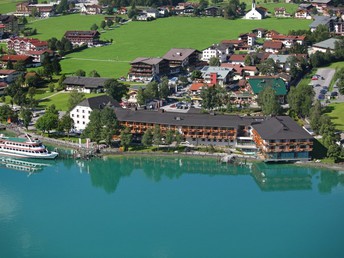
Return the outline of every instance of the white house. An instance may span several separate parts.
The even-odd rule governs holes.
[[[63,81],[63,83],[68,91],[71,90],[76,90],[79,92],[87,93],[98,92],[96,93],[105,91],[104,90],[104,85],[106,81],[110,79],[111,78],[91,77],[70,76]]]
[[[265,18],[267,14],[267,12],[265,8],[260,7],[256,7],[256,5],[255,0],[252,0],[252,8],[244,17],[244,19],[256,20],[260,20]]]
[[[213,45],[202,51],[202,55],[201,60],[204,61],[209,62],[209,60],[213,57],[217,58],[219,59],[221,63],[227,61],[227,58],[229,54],[229,46],[227,46],[223,44],[213,44]]]
[[[223,86],[228,83],[229,83],[233,76],[233,69],[231,68],[220,67],[210,66],[206,66],[201,69],[202,74],[202,78],[203,78],[205,83],[213,85],[216,84]]]
[[[106,107],[114,108],[116,107],[120,107],[119,103],[117,101],[106,95],[102,95],[102,96],[93,97],[93,98],[86,99],[79,103],[70,113],[70,117],[73,119],[74,123],[74,128],[77,132],[81,132],[85,129],[88,124],[90,120],[90,116],[92,111],[96,109],[102,109]]]

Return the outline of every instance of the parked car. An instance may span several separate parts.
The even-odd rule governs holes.
[[[315,87],[320,87],[321,85],[320,84],[316,84]]]
[[[328,90],[328,87],[327,86],[323,86],[322,89]]]
[[[320,93],[324,95],[325,94],[327,93],[327,90],[323,89],[319,91],[321,92]]]
[[[331,96],[333,97],[338,96],[338,92],[334,91],[335,92],[331,92]]]
[[[325,95],[321,94],[319,94],[318,99],[320,100],[324,100],[325,99]]]

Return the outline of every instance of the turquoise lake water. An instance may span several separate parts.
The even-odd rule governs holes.
[[[86,161],[64,160],[45,162],[43,168],[34,174],[7,168],[4,162],[0,169],[0,257],[188,257],[344,257],[344,173],[285,165],[274,165],[256,164],[245,166],[221,165],[216,160],[179,158],[116,157],[111,159]],[[24,169],[30,165],[16,165]]]

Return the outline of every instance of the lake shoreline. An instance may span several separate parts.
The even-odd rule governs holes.
[[[112,149],[105,149],[101,150],[97,155],[102,157],[115,156],[153,156],[168,157],[166,156],[175,157],[208,158],[217,159],[219,163],[227,163],[221,161],[221,158],[227,155],[231,155],[228,153],[215,153],[195,151],[185,152],[151,152],[131,151],[123,152],[116,149],[110,148]],[[329,164],[312,161],[299,161],[297,162],[282,162],[270,163],[273,164],[290,164],[298,166],[307,167],[327,169],[337,171],[344,171],[344,164]],[[34,136],[45,142],[52,145],[54,147],[60,147],[68,149],[75,150],[80,149],[79,144],[57,139],[45,137],[38,135],[34,134]],[[240,163],[249,161],[250,162],[265,162],[257,157],[250,155],[231,153],[235,155],[238,162]],[[23,134],[26,133],[16,128],[6,127],[6,131],[17,134],[19,133]]]

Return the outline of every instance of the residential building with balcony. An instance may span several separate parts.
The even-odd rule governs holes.
[[[94,30],[91,30],[87,31],[66,31],[64,35],[64,37],[70,41],[73,45],[78,45],[78,46],[86,44],[89,46],[91,46],[95,45],[99,42],[100,34],[98,31]]]
[[[162,58],[168,60],[171,74],[172,73],[178,73],[184,69],[186,69],[195,65],[199,60],[200,51],[194,49],[184,48],[173,48],[167,52]]]
[[[130,63],[131,67],[128,75],[128,79],[133,81],[138,80],[144,80],[149,81],[155,78],[169,74],[169,63],[166,59],[160,58],[153,58],[139,57]]]
[[[313,137],[288,116],[278,116],[274,117],[269,117],[261,121],[258,121],[251,124],[252,128],[253,139],[261,154],[265,161],[288,161],[307,160],[311,159],[310,154],[313,148]]]
[[[16,52],[16,54],[21,54],[26,55],[30,51],[39,51],[48,50],[48,42],[46,41],[42,41],[38,39],[32,38],[17,37],[13,37],[13,38],[8,39],[7,44],[8,50],[11,50]]]

